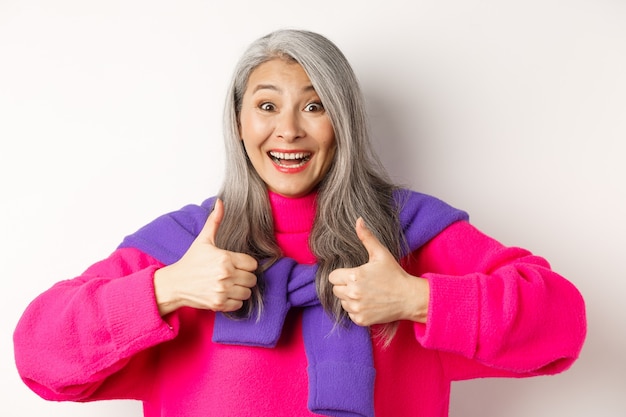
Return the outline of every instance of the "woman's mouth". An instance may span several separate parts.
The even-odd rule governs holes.
[[[311,158],[312,154],[309,152],[289,152],[271,151],[267,153],[272,160],[278,167],[286,169],[296,169],[304,166]]]

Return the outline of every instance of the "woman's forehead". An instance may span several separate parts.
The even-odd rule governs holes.
[[[282,89],[289,87],[294,87],[302,90],[305,92],[314,90],[313,86],[310,79],[302,66],[298,63],[294,61],[288,61],[278,58],[276,58],[261,64],[254,69],[249,76],[246,88],[246,92],[253,94],[260,90],[271,90],[282,93]]]

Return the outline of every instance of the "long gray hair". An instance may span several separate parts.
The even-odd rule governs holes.
[[[225,214],[217,236],[217,244],[224,249],[247,253],[264,262],[258,274],[260,285],[250,302],[236,314],[248,315],[255,311],[259,314],[262,308],[262,270],[280,257],[281,253],[274,238],[273,221],[266,187],[246,156],[239,133],[238,121],[244,93],[251,73],[261,64],[273,59],[283,59],[296,62],[302,66],[321,100],[334,128],[337,150],[329,171],[318,187],[316,219],[308,243],[318,262],[317,289],[322,305],[339,322],[347,317],[339,301],[333,294],[328,274],[337,268],[358,266],[368,262],[368,254],[356,235],[355,224],[358,217],[363,217],[366,225],[383,244],[398,258],[403,240],[396,207],[392,195],[395,188],[370,146],[364,102],[356,76],[342,52],[328,39],[313,32],[297,30],[280,30],[265,36],[251,44],[237,64],[226,99],[224,117],[224,133],[227,158],[225,178],[220,194],[225,204]]]

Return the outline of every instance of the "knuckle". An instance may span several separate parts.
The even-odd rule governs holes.
[[[213,290],[217,295],[221,296],[226,293],[227,289],[227,286],[225,282],[223,281],[220,281],[216,282]]]
[[[363,312],[363,309],[361,305],[357,303],[353,303],[351,307],[351,312],[356,315],[360,316]]]
[[[217,255],[216,254],[215,260],[215,264],[220,267],[223,268],[228,268],[232,263],[230,256],[230,254],[226,251],[222,250],[221,249]]]
[[[227,291],[226,287],[221,283],[218,282],[214,285],[211,288],[207,293],[207,300],[214,306],[218,306],[223,307],[227,300],[228,300]]]
[[[366,320],[365,319],[362,315],[356,314],[350,314],[350,319],[356,324],[360,326],[366,326],[367,324]]]
[[[219,299],[215,299],[211,304],[213,310],[218,311],[225,311],[225,307],[226,305],[225,300]]]
[[[215,275],[218,281],[223,281],[229,279],[232,275],[232,268],[231,268],[227,265],[219,265],[215,271]]]
[[[352,299],[357,300],[358,300],[362,299],[363,295],[362,289],[358,286],[354,285],[350,287],[348,296]]]

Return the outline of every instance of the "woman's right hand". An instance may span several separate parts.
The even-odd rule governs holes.
[[[174,263],[157,270],[154,275],[154,285],[157,304],[161,317],[183,306],[225,312],[236,311],[242,307],[244,301],[250,298],[252,293],[251,289],[256,285],[257,280],[254,272],[257,268],[257,261],[249,255],[220,249],[215,244],[215,238],[224,214],[223,202],[217,198],[213,212],[209,216],[203,228],[182,258]]]

